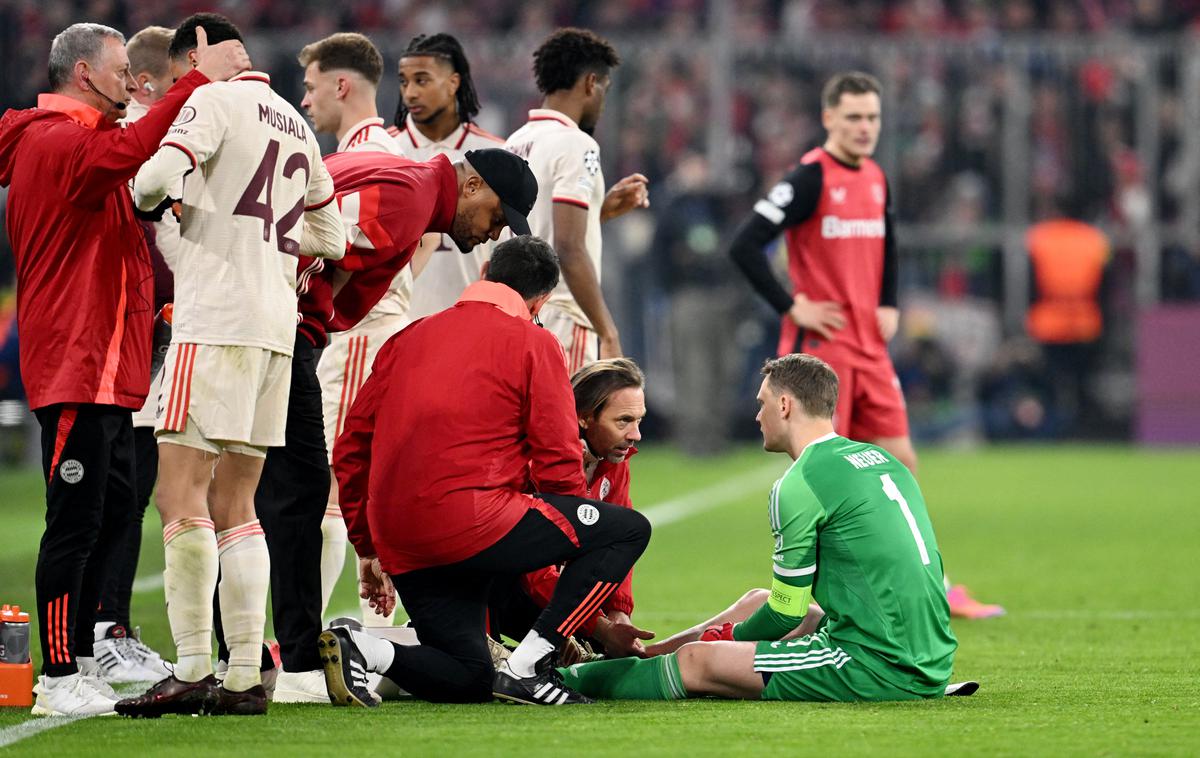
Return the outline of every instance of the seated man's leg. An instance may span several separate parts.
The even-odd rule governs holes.
[[[735,699],[759,699],[763,689],[763,677],[755,671],[755,643],[741,642],[687,643],[676,653],[646,659],[626,658],[573,665],[561,670],[564,684],[587,696],[604,699],[635,699],[668,700],[707,695]]]
[[[737,623],[745,620],[769,599],[769,590],[759,588],[750,590],[725,610],[711,618],[653,645],[647,646],[646,653],[651,656],[673,653],[687,643],[698,641],[705,629],[715,626],[719,627],[726,623]],[[802,623],[784,638],[789,639],[813,633],[825,614],[816,603],[811,603]]]

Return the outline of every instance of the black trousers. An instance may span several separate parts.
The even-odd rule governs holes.
[[[330,473],[325,439],[320,386],[315,372],[319,353],[309,340],[298,333],[295,340],[284,446],[269,448],[255,498],[256,514],[263,528],[271,562],[271,586],[272,618],[284,669],[292,673],[321,669],[317,645],[321,627],[321,584],[320,563],[322,547],[321,527],[330,488]],[[228,653],[221,631],[219,611],[214,617],[220,642],[218,656],[227,661]]]
[[[436,702],[479,702],[491,699],[493,669],[485,638],[485,622],[490,588],[494,579],[567,562],[550,603],[538,616],[531,628],[558,647],[614,592],[649,543],[651,528],[645,517],[635,511],[599,501],[559,495],[537,495],[560,516],[553,520],[537,510],[530,510],[507,535],[478,554],[454,564],[423,569],[393,576],[395,587],[422,644],[417,646],[395,646],[395,661],[385,675],[414,696]]]
[[[48,676],[64,676],[77,672],[76,657],[92,657],[94,616],[101,590],[112,568],[115,552],[120,549],[135,509],[135,468],[131,410],[115,406],[87,404],[57,404],[34,411],[41,428],[43,472],[46,478],[46,529],[41,540],[35,578],[40,645],[43,655],[42,672]]]
[[[498,641],[504,636],[519,641],[531,630],[543,610],[527,593],[521,583],[523,575],[516,574],[494,578],[489,592],[487,618],[489,635]],[[603,643],[593,637],[585,636],[580,629],[573,636],[578,640],[588,643],[596,653],[605,654]]]
[[[133,584],[136,577],[140,554],[144,517],[157,479],[158,449],[153,427],[133,427],[135,467],[135,508],[131,516],[126,534],[114,556],[112,569],[105,581],[95,618],[95,622],[111,622],[131,629],[131,617],[130,608]]]

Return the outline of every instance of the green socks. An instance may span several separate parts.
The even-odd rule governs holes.
[[[683,684],[676,655],[672,654],[646,659],[631,657],[577,664],[559,670],[567,686],[586,696],[601,699],[670,700],[682,699],[688,696]]]

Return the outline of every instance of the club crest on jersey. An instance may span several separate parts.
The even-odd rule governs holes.
[[[594,176],[600,171],[600,163],[597,149],[588,149],[584,154],[583,161],[584,167],[590,176]]]
[[[598,499],[605,500],[607,496],[611,491],[612,487],[610,480],[606,477],[603,477],[600,484]]]
[[[835,204],[842,204],[846,200],[847,190],[845,187],[830,187],[830,195],[831,201]]]
[[[172,123],[173,126],[183,125],[192,121],[196,118],[197,114],[196,109],[191,106],[184,106],[178,113],[175,119]]]
[[[780,208],[784,208],[790,204],[794,198],[794,188],[789,182],[781,181],[774,186],[770,191],[768,195],[768,200],[774,205]]]
[[[595,506],[585,503],[579,506],[577,510],[577,516],[582,525],[589,526],[594,525],[598,520],[600,516],[600,512]]]

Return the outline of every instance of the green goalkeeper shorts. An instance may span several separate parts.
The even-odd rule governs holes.
[[[753,669],[763,676],[765,685],[761,695],[763,700],[798,701],[887,701],[924,699],[921,695],[898,688],[876,674],[871,668],[883,665],[877,660],[857,660],[836,643],[831,643],[824,629],[813,634],[787,641],[761,641],[757,643]]]

